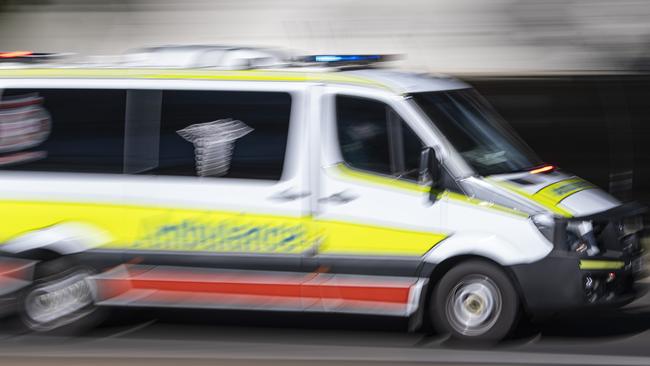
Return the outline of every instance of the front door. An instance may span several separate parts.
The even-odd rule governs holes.
[[[325,119],[322,129],[323,150],[321,155],[320,186],[315,220],[324,237],[317,250],[318,262],[323,270],[329,272],[331,287],[323,295],[322,307],[334,311],[342,309],[373,309],[372,312],[408,314],[415,309],[422,283],[417,277],[422,256],[447,236],[440,231],[440,204],[430,202],[428,185],[419,183],[420,157],[424,144],[405,120],[401,117],[399,100],[378,99],[360,94],[331,92],[324,97]]]

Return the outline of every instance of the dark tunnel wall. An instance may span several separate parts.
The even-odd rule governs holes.
[[[622,75],[503,76],[460,76],[481,92],[511,124],[543,159],[592,182],[624,200],[637,200],[650,206],[650,74],[627,74]]]

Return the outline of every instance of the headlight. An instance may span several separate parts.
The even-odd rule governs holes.
[[[553,217],[547,214],[539,214],[532,217],[532,221],[540,232],[549,242],[554,243],[555,221]]]

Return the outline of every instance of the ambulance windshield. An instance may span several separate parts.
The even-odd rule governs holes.
[[[462,89],[449,91],[412,93],[413,99],[468,163],[482,176],[509,173],[528,170],[544,164],[536,155],[475,90],[471,89]]]

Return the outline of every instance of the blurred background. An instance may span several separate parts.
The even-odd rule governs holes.
[[[78,52],[88,54],[113,54],[144,45],[179,43],[220,43],[287,47],[310,53],[338,52],[356,53],[375,52],[408,54],[405,65],[412,68],[449,72],[490,72],[523,73],[547,71],[588,70],[641,70],[650,66],[647,53],[650,36],[648,21],[650,10],[647,1],[637,0],[606,1],[602,0],[550,0],[542,1],[520,0],[402,0],[334,0],[328,1],[272,0],[0,0],[0,29],[2,48],[7,50],[28,48],[51,52]]]

